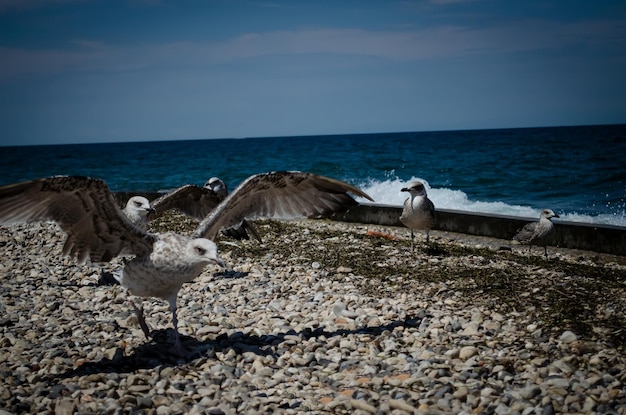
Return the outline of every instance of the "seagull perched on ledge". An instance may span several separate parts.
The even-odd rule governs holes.
[[[524,245],[529,245],[529,254],[531,251],[532,245],[543,246],[546,258],[548,257],[547,250],[547,245],[552,244],[554,241],[556,231],[554,225],[551,220],[551,218],[559,218],[559,215],[555,214],[551,209],[543,209],[541,212],[539,221],[528,223],[522,227],[512,239]]]
[[[181,356],[187,356],[179,337],[176,299],[182,285],[198,277],[207,265],[212,264],[224,267],[224,263],[218,255],[215,239],[221,229],[239,225],[243,220],[264,217],[287,219],[301,217],[325,217],[359,204],[347,192],[372,200],[369,196],[356,187],[334,179],[303,172],[271,172],[251,176],[233,191],[202,220],[190,237],[174,233],[152,234],[137,226],[122,212],[104,181],[88,177],[62,176],[38,179],[0,187],[0,223],[6,225],[14,223],[52,220],[58,223],[67,235],[62,252],[77,258],[79,263],[84,263],[89,259],[93,262],[108,262],[121,253],[132,252],[135,256],[127,262],[118,278],[121,284],[132,294],[143,297],[159,297],[169,302],[176,337],[172,351]],[[140,309],[131,301],[145,335],[149,338],[149,331]]]
[[[411,233],[411,251],[413,251],[414,233],[414,229],[421,229],[426,231],[426,243],[429,244],[429,233],[435,222],[435,207],[432,201],[427,197],[427,193],[424,184],[420,181],[413,181],[406,187],[401,189],[402,192],[408,192],[410,196],[404,201],[404,205],[400,220],[404,225],[410,229]]]

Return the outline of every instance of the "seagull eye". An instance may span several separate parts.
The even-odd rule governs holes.
[[[204,248],[200,247],[195,247],[196,251],[199,256],[204,256],[206,254],[206,250]]]

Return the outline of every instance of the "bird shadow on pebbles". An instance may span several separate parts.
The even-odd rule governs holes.
[[[91,285],[106,286],[119,285],[119,283],[112,272],[104,271],[100,274],[100,276],[97,282]]]
[[[439,243],[430,242],[428,245],[423,248],[424,253],[430,256],[447,256],[450,254],[448,250],[442,245],[438,244]]]
[[[143,369],[150,369],[160,366],[173,366],[188,363],[209,353],[213,348],[214,344],[213,340],[200,341],[192,337],[181,334],[180,339],[184,347],[191,352],[190,358],[182,358],[170,353],[169,348],[173,345],[174,329],[166,329],[154,330],[151,334],[152,340],[135,347],[130,354],[125,354],[121,347],[117,347],[113,356],[109,358],[105,357],[97,361],[85,362],[74,368],[58,375],[50,375],[51,379],[68,378],[100,373],[131,373]]]
[[[238,331],[229,334],[223,333],[213,339],[199,340],[193,337],[181,334],[180,339],[184,348],[192,353],[185,359],[172,354],[169,349],[173,344],[173,328],[154,330],[151,334],[152,340],[134,348],[130,354],[125,355],[123,349],[118,347],[111,358],[103,358],[97,361],[83,363],[79,366],[60,374],[50,376],[48,380],[60,379],[85,376],[102,373],[132,373],[144,369],[152,369],[160,366],[165,367],[189,364],[193,365],[204,360],[213,358],[216,353],[225,353],[232,349],[236,354],[251,353],[261,356],[270,356],[278,357],[299,341],[305,342],[311,338],[328,339],[336,336],[359,335],[371,335],[378,336],[399,328],[418,327],[426,314],[418,316],[408,316],[403,320],[397,320],[384,325],[359,327],[352,329],[340,329],[328,331],[323,327],[312,329],[306,328],[300,332],[289,330],[283,333],[260,335],[248,334]]]

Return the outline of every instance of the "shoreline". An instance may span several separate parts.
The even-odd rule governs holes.
[[[390,413],[626,413],[625,379],[626,267],[604,255],[549,247],[547,261],[539,249],[529,256],[526,249],[501,250],[501,240],[437,231],[431,233],[432,246],[426,248],[420,233],[415,254],[411,254],[407,228],[321,220],[255,222],[264,242],[218,239],[219,252],[229,265],[229,272],[209,267],[196,281],[184,285],[179,297],[180,328],[185,346],[199,353],[197,359],[181,362],[166,353],[171,317],[165,302],[154,298],[143,301],[156,340],[146,341],[120,287],[102,281],[121,261],[100,268],[59,256],[64,236],[55,224],[16,225],[0,228],[1,283],[0,407],[10,412],[67,413],[130,412],[164,415],[179,413]],[[173,213],[151,224],[152,231],[190,232],[195,222]]]

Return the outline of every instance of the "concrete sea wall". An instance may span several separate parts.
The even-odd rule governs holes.
[[[585,250],[616,255],[626,256],[626,228],[607,225],[592,224],[554,219],[556,231],[556,245],[564,248]],[[436,223],[433,229],[452,232],[510,240],[520,228],[529,222],[539,218],[525,218],[503,215],[476,213],[446,209],[436,209]],[[404,226],[398,221],[403,207],[397,206],[370,204],[362,204],[341,215],[336,215],[334,219],[347,222],[368,223],[390,226]]]

